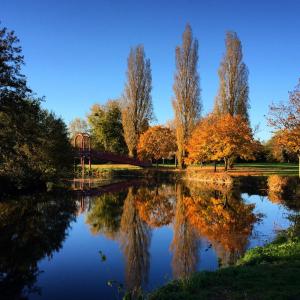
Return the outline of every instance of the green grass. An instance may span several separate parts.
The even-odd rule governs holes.
[[[143,168],[137,166],[126,164],[92,164],[91,167],[92,169],[107,170],[138,170]]]
[[[299,175],[299,168],[298,164],[294,163],[283,163],[255,162],[251,162],[249,163],[235,163],[233,169],[229,169],[227,173],[234,175],[257,175],[273,175],[273,174],[290,176],[289,175]],[[213,168],[213,164],[204,164],[202,170],[199,165],[194,165],[191,167],[204,171],[209,169],[212,170]],[[218,164],[217,167],[218,172],[223,171],[224,164]]]
[[[280,168],[297,169],[298,169],[298,164],[292,163],[283,163],[277,162],[279,163],[275,163],[261,162],[263,163],[257,162],[249,163],[239,163],[235,164],[235,167],[239,168],[240,167],[246,167],[263,168],[276,168],[274,169]]]
[[[243,258],[239,261],[237,266],[230,267],[218,270],[214,272],[202,272],[196,273],[187,279],[175,280],[155,291],[148,297],[150,299],[162,300],[171,299],[177,300],[182,299],[190,300],[199,299],[203,300],[208,299],[273,299],[300,299],[300,238],[289,239],[280,237],[280,239],[264,247],[257,247],[249,250]]]

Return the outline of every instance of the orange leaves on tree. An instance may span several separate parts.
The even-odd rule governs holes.
[[[190,163],[196,162],[211,161],[227,160],[231,158],[238,157],[245,159],[255,159],[254,155],[253,155],[257,147],[257,143],[254,140],[252,131],[247,122],[240,116],[232,116],[228,114],[222,116],[210,115],[199,122],[194,131],[188,143],[187,148],[189,154],[188,161]]]
[[[143,160],[148,159],[153,159],[157,160],[163,158],[167,158],[171,156],[176,150],[176,139],[174,135],[170,129],[162,126],[156,126],[149,128],[146,132],[141,135],[138,146],[138,157]]]

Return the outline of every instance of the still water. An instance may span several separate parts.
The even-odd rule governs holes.
[[[198,270],[215,270],[235,263],[247,249],[264,244],[275,238],[278,232],[291,226],[299,208],[299,182],[297,178],[282,178],[282,186],[276,191],[272,190],[271,181],[264,177],[244,177],[236,180],[234,187],[191,182],[135,181],[111,183],[105,187],[94,186],[90,190],[29,195],[13,199],[3,199],[0,203],[0,299],[121,299],[123,291],[151,290],[175,278],[184,277]]]

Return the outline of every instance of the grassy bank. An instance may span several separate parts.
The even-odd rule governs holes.
[[[299,175],[298,171],[299,169],[298,164],[290,163],[279,163],[256,162],[252,163],[235,163],[233,169],[228,170],[227,174],[238,176],[247,175],[270,175],[274,174],[283,175]],[[130,171],[151,169],[160,170],[167,170],[172,171],[176,170],[174,165],[164,164],[166,165],[158,165],[158,167],[154,164],[152,168],[143,168],[126,164],[92,164],[92,172],[96,174],[123,170],[124,171]],[[214,173],[214,164],[206,164],[201,167],[200,165],[193,165],[188,167],[187,170],[191,170],[196,171],[200,173]],[[223,164],[217,164],[217,173],[225,173]],[[88,168],[86,165],[86,171]]]
[[[258,163],[236,163],[233,168],[228,170],[227,174],[234,176],[249,176],[254,175],[252,176],[259,175],[264,176],[276,174],[279,175],[290,176],[288,175],[294,176],[299,174],[299,168],[298,164],[290,163],[268,163],[266,162]],[[209,164],[202,167],[197,165],[190,166],[189,169],[196,170],[200,172],[214,172],[214,165]],[[217,166],[217,173],[224,172],[224,166],[221,164]]]
[[[187,279],[173,281],[152,293],[149,298],[158,300],[175,299],[252,299],[300,299],[300,240],[298,237],[290,238],[286,234],[279,237],[276,241],[264,247],[259,247],[249,250],[242,259],[239,260],[237,266],[229,267],[213,272],[200,272],[193,275]]]

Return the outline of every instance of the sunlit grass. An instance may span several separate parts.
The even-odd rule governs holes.
[[[142,169],[141,167],[127,164],[92,164],[91,167],[92,169],[109,170],[137,170]]]

